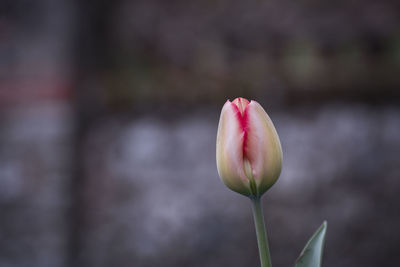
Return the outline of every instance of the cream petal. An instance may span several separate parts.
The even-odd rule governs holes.
[[[243,116],[245,110],[247,105],[249,104],[249,101],[247,99],[240,97],[239,97],[235,99],[231,102],[237,106],[242,116]]]
[[[260,104],[255,101],[251,101],[247,107],[246,110],[248,118],[247,121],[247,138],[244,150],[245,150],[245,155],[248,159],[251,165],[254,179],[255,179],[259,195],[261,195],[274,184],[280,175],[282,164],[282,151],[279,137],[273,124],[270,118]]]
[[[232,190],[247,196],[251,194],[249,182],[245,175],[243,168],[243,143],[244,133],[240,124],[237,113],[239,112],[238,108],[234,106],[234,104],[229,101],[227,101],[222,109],[219,123],[217,136],[216,155],[218,172],[224,184]]]

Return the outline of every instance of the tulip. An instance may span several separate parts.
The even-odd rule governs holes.
[[[238,97],[232,103],[228,100],[224,105],[221,112],[217,136],[216,154],[218,173],[225,185],[232,190],[246,196],[260,197],[264,193],[274,184],[280,175],[282,163],[282,153],[280,141],[275,128],[270,118],[260,104],[253,100],[249,102],[247,99]]]
[[[261,200],[261,196],[274,184],[280,175],[282,164],[282,150],[278,135],[271,120],[259,103],[238,97],[232,103],[228,100],[224,105],[221,112],[218,128],[216,148],[216,156],[218,172],[220,177],[227,187],[234,191],[249,197],[251,201],[253,215],[257,239],[261,267],[272,267],[271,259]],[[323,246],[326,229],[326,222],[324,222],[320,229],[315,233],[301,253],[300,257],[296,262],[296,267],[311,266],[320,266]]]

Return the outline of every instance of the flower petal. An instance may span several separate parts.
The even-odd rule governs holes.
[[[255,101],[251,101],[247,107],[246,112],[248,117],[247,122],[247,136],[244,149],[245,157],[247,157],[251,165],[254,178],[256,182],[259,196],[261,195],[274,184],[280,175],[282,164],[282,151],[279,138],[275,128],[270,118],[260,104]]]
[[[247,99],[240,97],[239,97],[235,99],[231,102],[237,106],[242,116],[243,116],[245,110],[247,105],[249,104],[249,101]]]
[[[249,182],[244,172],[243,165],[243,144],[244,132],[240,123],[238,111],[240,112],[236,106],[228,100],[225,104],[222,109],[219,123],[217,136],[216,155],[218,172],[224,184],[232,190],[247,196],[251,194]]]

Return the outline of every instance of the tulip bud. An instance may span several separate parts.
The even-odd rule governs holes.
[[[222,180],[227,187],[234,191],[247,196],[254,196],[259,197],[273,185],[280,175],[282,163],[282,153],[280,141],[275,128],[271,120],[259,103],[242,98],[236,98],[233,102],[227,101],[224,105],[221,112],[217,135],[216,156],[218,172]]]

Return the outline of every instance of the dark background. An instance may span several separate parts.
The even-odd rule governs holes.
[[[300,0],[236,1],[213,0],[193,1],[132,1],[2,0],[0,4],[0,267],[200,266],[260,266],[249,200],[226,188],[218,178],[215,162],[215,139],[220,109],[226,100],[240,96],[260,102],[273,120],[280,136],[284,155],[283,171],[279,180],[263,199],[274,267],[292,266],[305,243],[324,219],[329,220],[323,267],[353,267],[398,266],[400,214],[399,210],[400,192],[400,2],[395,0],[331,1]]]

